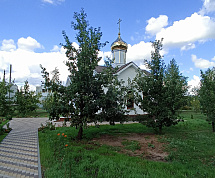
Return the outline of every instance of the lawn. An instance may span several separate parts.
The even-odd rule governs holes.
[[[9,120],[1,118],[0,117],[1,123],[0,124],[0,128],[1,128],[6,124],[10,121]],[[0,137],[0,142],[9,134],[7,133],[2,132],[4,131],[0,131],[1,132]]]
[[[40,108],[36,110],[28,113],[24,116],[21,114],[16,110],[13,116],[14,117],[23,118],[21,117],[26,117],[27,119],[27,117],[31,118],[40,117],[44,118],[45,117],[49,117],[49,114],[43,109]]]
[[[84,130],[84,138],[81,142],[75,140],[77,133],[76,128],[58,128],[55,130],[46,130],[39,132],[40,154],[42,168],[42,172],[45,177],[55,178],[68,177],[103,177],[136,177],[134,178],[155,177],[163,178],[172,177],[214,177],[215,173],[215,146],[215,135],[212,131],[211,125],[209,125],[204,115],[197,113],[188,111],[180,113],[184,118],[184,122],[180,122],[178,125],[163,129],[164,135],[154,135],[152,129],[140,124],[128,124],[111,126],[107,125],[102,125],[98,128],[92,126]],[[153,155],[158,155],[156,150],[160,153],[167,153],[163,159],[154,159]],[[132,140],[132,136],[137,140]]]

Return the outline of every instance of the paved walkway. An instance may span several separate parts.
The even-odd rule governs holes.
[[[38,129],[41,125],[43,123],[49,119],[45,118],[15,118],[10,121],[10,126],[13,130],[7,135],[0,145],[0,178],[15,178],[13,177],[22,178],[41,178],[41,172],[39,152],[38,135]]]

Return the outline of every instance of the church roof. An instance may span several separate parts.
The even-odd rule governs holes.
[[[106,67],[107,66],[96,66],[95,71],[98,73],[102,73]]]
[[[120,34],[119,32],[118,37],[111,45],[111,50],[112,50],[116,48],[123,49],[127,50],[128,47],[126,42],[123,40],[122,39],[120,35]]]
[[[128,66],[132,64],[136,66],[138,68],[139,68],[134,62],[130,62],[126,64],[125,64],[118,68],[119,69],[115,72],[118,73],[120,72]],[[106,66],[96,66],[95,71],[98,73],[102,73],[106,68]],[[142,69],[143,72],[147,75],[151,74],[147,71]]]

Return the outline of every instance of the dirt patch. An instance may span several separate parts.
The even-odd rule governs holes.
[[[94,142],[98,142],[102,145],[107,145],[120,148],[118,152],[130,155],[131,156],[139,156],[146,159],[157,161],[165,161],[165,157],[167,157],[168,153],[164,151],[164,149],[165,143],[162,143],[158,141],[158,136],[153,134],[147,134],[129,133],[131,134],[113,136],[111,135],[104,135],[99,138],[97,138],[93,139]]]

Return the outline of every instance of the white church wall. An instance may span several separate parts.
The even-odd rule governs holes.
[[[129,77],[131,81],[136,77],[137,71],[136,67],[134,65],[130,65],[129,67],[124,70],[121,71],[123,72],[119,72],[118,79],[120,80],[122,80],[126,83],[123,85],[127,86],[128,84],[128,79]],[[130,109],[127,109],[131,111],[127,114],[132,115],[141,114],[145,114],[134,102],[134,107],[136,111],[136,113],[134,110]]]

